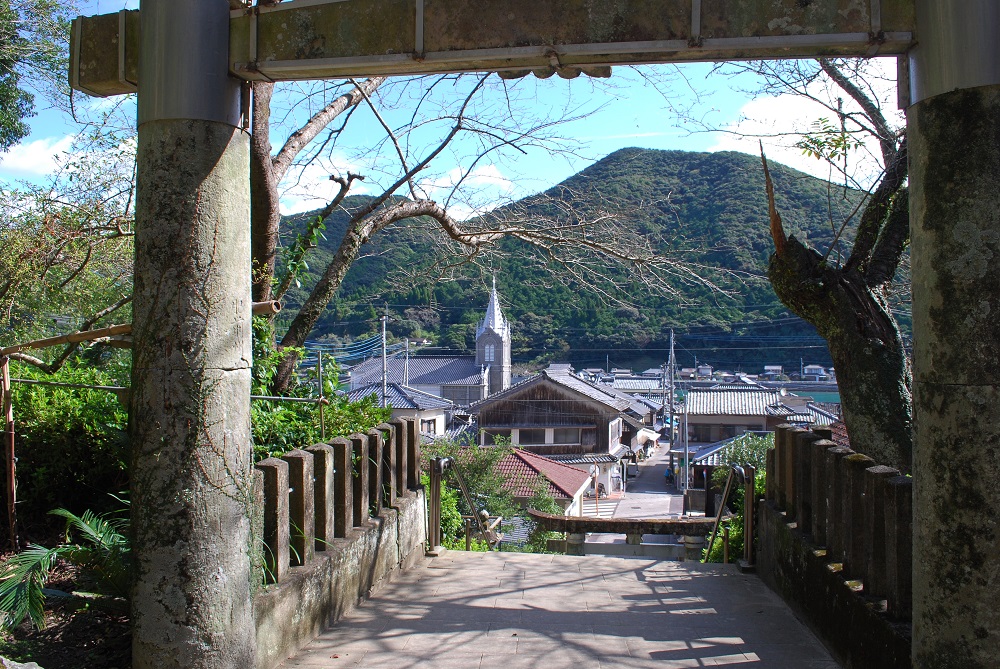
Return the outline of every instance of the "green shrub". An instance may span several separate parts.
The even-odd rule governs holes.
[[[766,475],[765,471],[766,451],[773,447],[773,434],[761,435],[748,433],[737,438],[722,452],[721,460],[726,463],[749,464],[755,467],[755,488],[759,495],[763,493]],[[743,485],[736,485],[730,495],[729,507],[735,514],[732,518],[721,523],[715,542],[703,552],[709,562],[722,562],[724,557],[724,529],[728,527],[730,531],[730,561],[735,560],[742,554],[744,547],[744,534],[745,494]],[[713,473],[712,481],[714,487],[723,490],[731,468],[727,464],[717,468]]]
[[[15,383],[12,390],[15,419],[17,474],[22,512],[41,514],[54,507],[107,510],[108,493],[127,489],[127,410],[114,393],[103,390],[69,388]],[[25,364],[13,368],[17,377],[86,385],[122,386],[127,379],[127,356],[120,356],[116,364],[100,368],[91,367],[78,360],[67,364],[55,374],[49,375]]]

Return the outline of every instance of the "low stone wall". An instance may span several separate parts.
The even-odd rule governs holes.
[[[270,585],[258,593],[255,601],[257,626],[257,669],[272,669],[312,640],[327,626],[338,620],[401,570],[410,567],[424,555],[426,536],[425,499],[423,491],[416,491],[398,499],[396,508],[383,510],[378,517],[370,520],[366,528],[354,528],[348,538],[336,538],[307,565],[292,568],[280,585]]]
[[[762,579],[798,611],[844,666],[853,669],[909,669],[911,665],[911,610],[912,480],[828,440],[828,432],[780,426],[775,435],[776,448],[768,453],[766,497],[757,504],[757,568]]]
[[[426,543],[426,502],[420,484],[420,441],[415,420],[407,419],[384,424],[366,434],[358,434],[258,462],[256,531],[263,540],[263,569],[268,584],[255,595],[257,630],[257,669],[272,669],[318,635],[324,626],[333,623],[400,570],[415,563],[424,554]]]

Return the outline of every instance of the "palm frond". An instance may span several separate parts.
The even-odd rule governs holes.
[[[12,629],[21,623],[28,616],[39,630],[45,627],[45,620],[43,588],[56,561],[62,557],[67,547],[63,546],[50,549],[36,545],[30,545],[27,549],[7,559],[0,567],[0,612],[4,613],[3,628]]]

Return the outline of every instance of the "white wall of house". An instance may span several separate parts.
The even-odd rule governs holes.
[[[688,430],[690,443],[710,443],[741,434],[747,431],[761,431],[766,430],[766,418],[761,416],[738,416],[732,415],[698,416],[688,415]]]
[[[392,409],[392,419],[403,418],[414,418],[418,420],[420,432],[440,436],[445,435],[447,424],[447,418],[446,411],[442,409],[429,410],[421,411],[413,409]]]
[[[582,437],[582,427],[533,427],[531,428],[515,428],[511,430],[511,436],[512,444],[519,445],[580,445]]]

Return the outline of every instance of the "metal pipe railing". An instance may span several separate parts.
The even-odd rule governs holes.
[[[743,468],[735,463],[730,463],[730,470],[716,517],[713,529],[703,562],[707,562],[716,538],[730,494],[733,488],[733,484],[734,480],[738,479],[740,484],[744,484],[746,480],[746,475]],[[726,553],[728,554],[728,541]],[[746,542],[747,537],[743,538]]]

